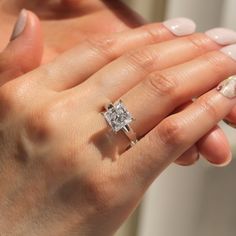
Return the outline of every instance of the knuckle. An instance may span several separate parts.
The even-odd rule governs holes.
[[[219,56],[220,55],[215,53],[211,53],[209,54],[205,54],[203,57],[204,60],[209,64],[209,68],[214,74],[214,76],[218,77],[220,80],[224,75],[225,77],[226,69],[227,71],[227,66],[225,62],[225,57]]]
[[[153,73],[149,75],[147,79],[146,79],[141,83],[144,83],[144,88],[146,88],[147,92],[152,95],[154,94],[156,96],[164,96],[168,95],[170,98],[176,96],[176,90],[177,86],[176,81],[169,76],[158,72],[157,73]]]
[[[136,69],[143,71],[146,73],[147,71],[148,73],[153,70],[154,70],[159,61],[159,57],[158,53],[153,50],[152,51],[150,47],[145,47],[143,48],[134,50],[130,52],[125,55],[125,60],[132,66]]]
[[[101,56],[107,60],[110,61],[114,59],[118,56],[117,49],[118,43],[118,39],[115,37],[111,35],[108,35],[104,37],[93,37],[86,40],[86,41],[91,49],[96,52],[99,56]]]
[[[23,104],[23,97],[25,96],[21,96],[26,92],[27,85],[26,87],[25,83],[20,82],[16,83],[12,81],[9,82],[0,87],[0,107],[1,117],[10,113],[16,109],[17,106],[19,109],[22,108]]]
[[[203,36],[199,34],[193,34],[195,35],[190,35],[190,36],[185,38],[185,40],[187,40],[189,42],[193,49],[195,49],[198,55],[199,54],[203,53],[207,50],[204,47],[205,44],[209,44],[206,37]]]
[[[40,109],[38,109],[28,113],[27,116],[25,123],[26,131],[31,140],[37,142],[41,142],[46,141],[54,134],[56,129],[57,129],[57,122],[59,115],[59,114],[54,108],[50,106],[44,107]]]
[[[165,145],[174,147],[181,146],[181,145],[186,143],[187,139],[187,138],[186,134],[185,134],[181,124],[179,122],[172,118],[168,118],[162,122],[157,130],[157,134],[160,139],[164,144]]]
[[[207,116],[208,115],[212,122],[217,123],[219,118],[219,110],[218,112],[216,105],[215,107],[213,100],[212,102],[211,98],[207,97],[204,97],[199,99],[198,104],[203,112],[206,112]]]
[[[155,26],[153,25],[144,25],[142,28],[143,31],[147,36],[150,40],[151,44],[152,43],[160,42],[159,41],[161,37],[160,32],[161,31],[156,29],[156,24]]]

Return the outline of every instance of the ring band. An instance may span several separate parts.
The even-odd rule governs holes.
[[[225,119],[222,120],[228,125],[233,128],[236,128],[236,124],[233,123]]]
[[[132,128],[131,129],[130,123],[131,123],[135,120],[127,109],[121,99],[117,102],[113,104],[111,103],[105,105],[106,112],[102,112],[102,114],[109,125],[112,128],[113,132],[118,133],[119,131],[123,131],[126,135],[130,141],[131,145],[132,146],[136,144],[138,142],[136,134]]]

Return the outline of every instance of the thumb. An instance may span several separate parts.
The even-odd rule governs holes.
[[[35,14],[31,12],[26,10],[22,10],[16,23],[13,30],[9,43],[5,49],[0,55],[0,85],[10,80],[15,78],[20,75],[28,72],[34,69],[40,65],[42,57],[43,51],[43,43],[41,27],[40,22],[38,18]]]

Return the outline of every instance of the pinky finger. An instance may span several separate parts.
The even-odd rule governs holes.
[[[236,106],[236,76],[225,81],[217,88],[205,94],[199,98],[191,105],[181,112],[168,117],[165,119],[156,127],[151,131],[134,146],[122,154],[119,160],[121,166],[127,171],[127,176],[129,173],[133,173],[135,178],[139,177],[146,187],[169,165],[190,148],[193,144],[197,142],[206,134],[217,125],[217,123],[225,117],[232,109],[235,104]]]
[[[222,167],[227,165],[231,162],[232,158],[232,154],[230,150],[230,146],[227,138],[225,134],[222,129],[218,126],[215,126],[212,130],[205,135],[197,144],[197,146],[200,152],[208,162],[214,165],[218,166],[222,166]]]

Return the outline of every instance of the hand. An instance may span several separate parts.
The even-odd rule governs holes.
[[[16,79],[7,82],[0,88],[1,132],[0,213],[0,232],[6,235],[108,235],[112,235],[137,205],[149,185],[168,165],[184,153],[228,114],[236,102],[236,98],[228,99],[215,89],[208,91],[230,75],[236,73],[236,63],[230,56],[235,50],[235,46],[225,48],[220,52],[216,50],[220,48],[204,34],[198,34],[185,38],[176,39],[160,43],[165,39],[173,39],[173,35],[161,24],[155,24],[145,28],[140,28],[93,41],[85,41],[74,49],[60,56],[53,62]],[[127,150],[129,142],[121,132],[117,135],[109,131],[109,127],[100,113],[107,102],[122,99],[136,120],[132,125],[140,140],[135,146]],[[198,96],[195,102],[177,114],[169,115],[178,107]],[[131,47],[140,48],[130,52]]]
[[[1,33],[0,47],[4,47],[8,40],[8,36],[12,30],[11,26],[13,22],[18,16],[21,9],[24,8],[31,10],[37,14],[42,22],[45,40],[45,47],[43,61],[45,63],[51,60],[66,50],[71,48],[88,37],[95,35],[99,35],[126,30],[131,27],[135,27],[143,23],[142,19],[125,6],[120,1],[116,0],[101,1],[99,0],[65,0],[59,1],[43,0],[2,0],[0,3],[0,15],[2,35]]]
[[[35,15],[31,13],[29,18],[28,23],[30,27],[25,27],[28,29],[23,33],[22,37],[18,37],[18,39],[14,40],[14,44],[18,45],[19,53],[16,55],[14,50],[10,50],[3,56],[5,62],[2,66],[2,69],[6,68],[10,68],[10,71],[14,71],[15,75],[24,73],[34,68],[38,65],[41,60],[42,52],[42,40],[41,29],[37,19]],[[229,154],[229,145],[225,136],[223,132],[219,127],[216,127],[206,135],[197,145],[193,147],[186,153],[175,162],[181,165],[189,165],[194,163],[199,157],[198,153],[199,151],[212,163],[219,164],[223,164],[227,163],[228,158]],[[51,8],[45,3],[43,9],[36,9],[40,15],[45,14],[45,10],[47,13]],[[85,22],[91,26],[90,38],[94,34],[94,30],[92,27],[95,18],[88,18],[91,19]],[[236,114],[233,110],[230,115],[232,121],[236,116]],[[34,0],[29,7],[34,8],[36,3]],[[55,13],[55,9],[51,14],[59,14],[60,17],[60,11]],[[8,63],[9,60],[6,60],[6,57],[11,58],[11,63]],[[78,36],[77,40],[82,40],[83,37]],[[82,6],[78,4],[78,8],[84,7],[84,3]],[[106,14],[108,10],[104,10],[102,14]],[[115,23],[118,23],[118,20],[114,20]],[[3,80],[2,81],[7,80],[7,77]],[[67,44],[71,46],[70,42]],[[75,0],[74,4],[77,2]],[[80,22],[79,20],[75,22]],[[2,74],[5,76],[5,73]],[[9,4],[12,2],[8,2]],[[10,8],[12,11],[14,10]],[[132,20],[136,22],[138,21]],[[7,6],[10,7],[11,5]],[[29,3],[29,2],[23,4]]]
[[[77,43],[82,41],[86,38],[98,34],[124,30],[130,27],[134,27],[144,22],[129,9],[124,10],[126,7],[117,1],[105,1],[105,3],[97,0],[88,0],[84,1],[72,0],[65,0],[58,3],[48,1],[40,2],[41,8],[38,7],[38,1],[24,1],[20,2],[15,0],[10,1],[1,1],[0,15],[1,19],[1,23],[3,30],[3,37],[1,37],[0,46],[3,47],[8,40],[8,36],[11,29],[9,22],[12,22],[12,15],[17,16],[19,12],[23,7],[34,10],[40,16],[42,20],[45,38],[45,47],[43,59],[44,62],[49,61],[60,53]],[[220,128],[216,127],[206,136],[198,144],[200,152],[213,163],[220,164],[225,161],[225,155],[227,155],[229,147],[227,140]],[[18,70],[18,74],[28,71],[26,63],[20,63],[26,66],[19,66],[15,69],[17,62],[22,61],[17,58],[26,58],[25,55],[34,55],[33,61],[40,61],[42,56],[40,53],[42,41],[40,41],[41,37],[39,24],[32,23],[32,35],[35,34],[33,45],[35,47],[27,49],[27,43],[22,41],[20,46],[24,48],[18,56],[12,56],[9,51],[9,57],[15,58],[14,62],[8,64],[7,69],[11,66],[11,70]],[[195,162],[198,151],[195,147],[176,162],[182,165],[188,165]],[[236,123],[236,110],[235,107],[229,116],[229,120]],[[27,41],[32,43],[32,36],[30,40]],[[67,14],[65,16],[65,6]],[[216,152],[215,147],[219,147]],[[53,20],[58,18],[60,21]],[[63,40],[54,40],[59,38]],[[81,17],[86,15],[86,17]]]

